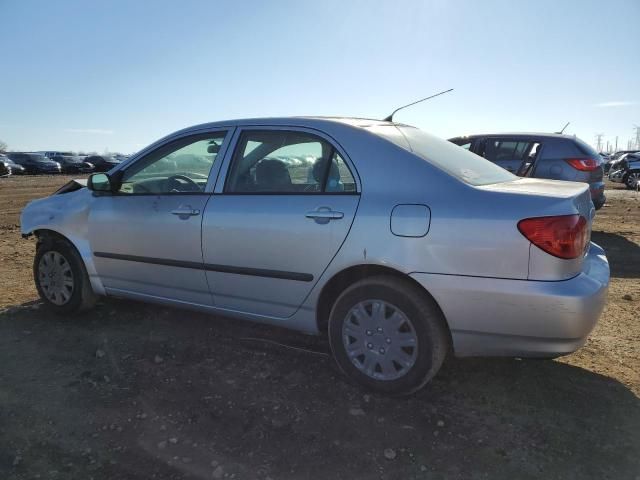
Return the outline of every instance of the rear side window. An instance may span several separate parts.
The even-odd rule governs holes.
[[[331,144],[319,137],[302,132],[276,130],[272,131],[264,131],[250,130],[243,133],[239,139],[225,187],[225,193],[251,193],[255,194],[268,193],[274,194],[301,193],[356,193],[356,188],[354,179],[345,162]]]
[[[523,160],[530,151],[533,144],[533,142],[527,141],[519,141],[495,139],[490,138],[484,141],[484,146],[481,152],[485,158],[493,162],[497,162],[509,160]]]
[[[412,152],[447,173],[469,184],[478,186],[515,180],[517,177],[487,160],[477,155],[457,146],[450,142],[426,133],[414,127],[394,125],[393,128],[377,128],[374,133]],[[398,142],[395,134],[391,133],[394,130],[401,133],[404,137],[405,143]],[[391,130],[389,138],[387,132]]]

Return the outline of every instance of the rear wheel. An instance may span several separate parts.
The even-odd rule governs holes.
[[[56,313],[65,314],[72,313],[91,308],[95,303],[97,298],[92,289],[89,280],[83,261],[77,251],[68,241],[57,238],[46,238],[38,244],[34,261],[34,279],[39,295],[46,305]]]
[[[636,171],[631,172],[626,175],[624,182],[627,188],[632,189],[636,189],[640,183],[640,172]]]
[[[345,290],[336,301],[331,312],[329,322],[329,340],[335,359],[342,371],[355,381],[371,389],[384,393],[403,395],[412,393],[424,386],[439,371],[448,349],[448,334],[444,319],[434,300],[410,281],[386,276],[379,276],[359,281]]]

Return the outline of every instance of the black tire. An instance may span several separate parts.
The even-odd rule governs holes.
[[[331,349],[338,366],[348,377],[369,389],[382,393],[396,395],[408,395],[418,390],[431,380],[439,370],[449,350],[449,334],[445,319],[435,301],[425,292],[409,280],[387,276],[377,276],[361,280],[348,287],[338,298],[332,308],[329,318],[328,332]],[[357,359],[350,360],[343,338],[343,327],[353,307],[369,300],[380,300],[398,308],[412,324],[414,334],[417,339],[417,352],[414,363],[400,378],[388,379],[377,379],[360,370],[356,365]]]
[[[97,297],[92,289],[84,263],[75,247],[65,239],[57,237],[44,237],[37,244],[33,267],[34,281],[40,297],[44,303],[49,309],[58,314],[68,314],[75,313],[89,309],[95,305]],[[68,299],[61,304],[57,304],[48,298],[46,291],[47,287],[43,285],[41,280],[40,263],[44,256],[52,253],[57,253],[67,262],[70,268],[73,287],[70,292]]]

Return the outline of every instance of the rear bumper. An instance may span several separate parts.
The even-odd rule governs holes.
[[[451,331],[455,356],[501,356],[548,357],[571,353],[581,347],[594,327],[604,307],[609,283],[609,267],[603,249],[592,243],[581,273],[571,279],[562,281],[536,281],[500,279],[417,273],[410,275],[431,293],[441,308]]]
[[[598,207],[602,206],[605,202],[606,198],[604,193],[605,187],[604,182],[600,181],[601,182],[594,182],[589,185],[590,190],[591,198],[594,204]]]

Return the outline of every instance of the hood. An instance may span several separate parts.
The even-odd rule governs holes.
[[[52,194],[57,195],[72,192],[86,187],[87,183],[87,179],[74,179],[64,185],[59,189]]]

